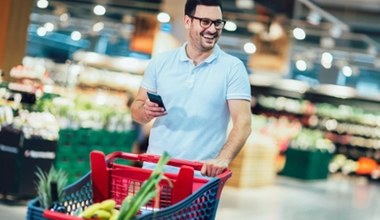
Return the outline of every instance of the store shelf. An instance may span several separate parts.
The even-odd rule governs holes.
[[[324,137],[332,141],[336,147],[334,154],[342,154],[346,156],[348,160],[352,160],[357,161],[361,158],[365,157],[380,162],[380,115],[373,109],[379,109],[380,103],[371,98],[363,98],[355,95],[352,90],[344,96],[327,89],[331,89],[336,87],[320,87],[324,89],[310,88],[304,91],[287,90],[283,85],[282,89],[273,83],[268,85],[252,85],[252,94],[256,102],[252,109],[253,113],[270,117],[280,118],[285,116],[288,120],[299,122],[303,128],[310,129],[323,132]]]

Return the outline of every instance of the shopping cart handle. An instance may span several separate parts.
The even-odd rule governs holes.
[[[186,160],[180,159],[171,158],[168,162],[167,164],[173,166],[179,167],[184,166],[188,166],[192,167],[196,170],[201,170],[203,163],[199,162]],[[160,157],[160,156],[152,154],[145,154],[147,153],[139,155],[141,161],[146,162],[156,163],[159,161]]]
[[[106,161],[111,162],[111,163],[117,159],[119,158],[121,159],[137,161],[141,162],[145,162],[158,163],[160,156],[158,155],[145,153],[143,154],[135,154],[118,151],[107,155],[106,157]],[[189,166],[195,169],[196,170],[201,170],[203,163],[201,162],[192,161],[179,159],[171,158],[167,164],[173,166],[180,167],[185,166]]]
[[[144,153],[145,154],[137,154],[129,153],[118,151],[116,151],[106,156],[106,161],[111,162],[111,163],[115,160],[119,158],[121,159],[132,160],[142,162],[147,162],[156,163],[159,161],[160,157],[159,155]],[[187,166],[194,168],[194,170],[198,170],[199,171],[202,169],[203,163],[198,161],[192,161],[180,159],[171,158],[168,163],[168,165],[174,166],[178,167]],[[227,167],[222,173],[217,176],[221,181],[222,184],[230,178],[232,174],[231,169],[230,171]]]
[[[142,162],[158,163],[160,156],[158,155],[145,153],[143,154],[135,154],[118,151],[107,155],[106,157],[106,161],[111,162],[112,162],[118,158],[129,160],[132,160]],[[188,166],[194,168],[194,170],[196,170],[200,171],[203,167],[203,163],[198,161],[193,161],[185,160],[181,159],[171,158],[167,164],[171,166],[180,167],[184,166]],[[226,180],[231,176],[231,170],[227,169],[217,176],[223,181]]]
[[[194,168],[194,170],[196,170],[200,171],[202,168],[204,163],[197,161],[192,161],[180,159],[171,158],[167,164],[173,166],[179,167],[184,166],[188,166]],[[139,155],[139,156],[141,159],[141,161],[155,163],[157,163],[160,158],[160,156],[151,154],[145,154],[147,153]],[[226,168],[222,173],[217,176],[221,181],[223,185],[225,181],[226,181],[231,177],[232,173],[230,169]]]

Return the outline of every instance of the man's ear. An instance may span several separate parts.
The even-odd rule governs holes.
[[[185,15],[184,18],[184,25],[187,30],[190,29],[191,23],[191,18],[189,16]]]

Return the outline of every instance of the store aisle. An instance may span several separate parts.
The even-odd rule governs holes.
[[[26,213],[27,209],[26,205],[10,205],[2,200],[0,202],[0,219],[3,220],[21,220],[26,219]]]
[[[304,220],[376,220],[380,219],[380,184],[376,183],[368,184],[364,181],[353,179],[349,180],[336,177],[331,178],[327,181],[303,181],[291,178],[282,177],[278,177],[275,184],[267,186],[248,189],[240,189],[227,186],[224,188],[216,219],[217,220]],[[0,220],[20,220],[25,219],[26,213],[26,206],[10,206],[0,203]]]
[[[227,187],[223,192],[216,220],[246,219],[255,220],[362,220],[376,220],[380,219],[380,184],[376,183],[368,184],[362,179],[350,179],[338,177],[333,177],[328,180],[314,181],[304,181],[291,178],[282,177],[278,177],[275,184],[268,186],[249,189],[242,189]]]

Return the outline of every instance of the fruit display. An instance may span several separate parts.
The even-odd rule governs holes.
[[[282,152],[285,151],[288,146],[289,141],[293,138],[299,133],[302,128],[302,124],[297,120],[291,120],[290,118],[283,116],[278,117],[252,114],[251,118],[252,124],[252,130],[265,135],[272,137],[276,141],[280,151]]]
[[[272,96],[258,95],[258,104],[268,109],[271,109],[277,111],[282,111],[297,114],[311,114],[315,113],[315,106],[308,100],[297,99],[287,98],[282,96],[276,97]]]
[[[48,112],[30,112],[26,110],[20,110],[17,116],[15,116],[13,122],[11,126],[16,129],[22,131],[25,138],[29,138],[32,136],[38,136],[46,140],[57,140],[58,138],[59,126],[55,116]]]
[[[325,151],[332,153],[335,151],[335,144],[330,140],[324,137],[324,133],[322,131],[303,128],[297,135],[296,137],[292,139],[290,143],[290,147],[297,149],[304,150],[312,151],[316,150]]]
[[[0,104],[0,126],[2,126],[7,125],[12,123],[14,119],[13,112],[12,108],[9,106],[1,106]]]
[[[251,87],[255,102],[252,108],[253,113],[259,115],[266,117],[268,121],[285,117],[290,121],[294,121],[299,123],[301,128],[299,133],[291,142],[289,146],[295,149],[312,150],[321,150],[345,157],[346,159],[344,165],[332,161],[330,172],[340,172],[347,175],[352,174],[359,175],[356,171],[360,158],[367,157],[379,163],[380,161],[380,113],[376,111],[378,103],[364,97],[338,97],[333,94],[320,93],[315,89],[310,89],[306,91],[295,93],[285,88],[279,88],[272,86],[262,86],[253,84]],[[378,167],[371,173],[369,172],[365,175],[378,176]],[[267,133],[277,136],[276,132],[279,133],[287,129],[279,129],[281,130]]]
[[[129,110],[126,108],[119,108],[109,105],[99,104],[86,98],[77,96],[76,98],[60,97],[55,97],[51,99],[45,99],[39,100],[36,104],[36,111],[47,112],[51,112],[57,119],[61,129],[71,128],[72,129],[84,128],[99,129],[105,129],[111,131],[127,131],[132,129],[132,119]]]
[[[102,87],[109,88],[120,91],[130,91],[134,94],[137,94],[138,89],[140,84],[142,80],[142,75],[136,75],[132,74],[101,69],[92,68],[88,67],[78,74],[77,84],[83,86],[87,86],[96,88],[97,87]]]

